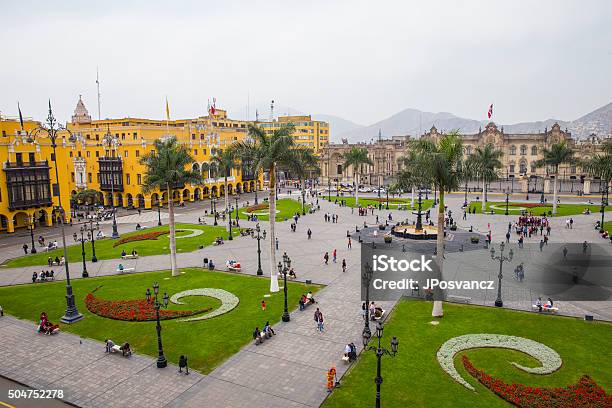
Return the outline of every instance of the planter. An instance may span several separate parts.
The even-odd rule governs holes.
[[[385,235],[384,238],[384,242],[387,243],[391,243],[392,241],[392,236],[388,235]]]
[[[471,237],[470,239],[471,243],[476,244],[480,243],[479,242],[479,237]]]
[[[379,226],[379,230],[385,230],[385,225],[381,224]]]
[[[457,229],[457,225],[455,224],[453,224],[450,228],[451,231],[456,231]]]

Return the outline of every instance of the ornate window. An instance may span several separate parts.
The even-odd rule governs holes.
[[[510,155],[516,155],[516,147],[515,145],[511,145],[510,148]]]
[[[526,174],[527,172],[527,164],[524,160],[520,162],[520,173],[522,174]]]
[[[523,156],[527,154],[527,146],[525,145],[521,145],[520,148],[520,155],[524,155]]]
[[[536,147],[535,145],[531,147],[531,154],[532,156],[536,156],[538,154],[538,150],[537,145]]]
[[[509,173],[514,173],[515,171],[515,164],[510,164],[509,169]]]
[[[472,153],[472,147],[473,146],[470,145],[466,146],[466,153],[467,155],[471,155]]]
[[[531,171],[532,173],[536,173],[537,169],[536,163],[534,162],[532,162],[531,165]]]

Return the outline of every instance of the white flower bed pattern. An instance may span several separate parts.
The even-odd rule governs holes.
[[[177,236],[174,238],[179,239],[190,238],[198,236],[202,234],[203,234],[204,231],[199,229],[179,228],[183,231],[189,231],[192,233],[185,235],[181,236]],[[168,239],[170,237],[169,234],[167,235]]]
[[[209,313],[200,316],[179,320],[180,322],[184,322],[204,320],[212,318],[227,313],[239,305],[239,298],[233,294],[222,289],[212,288],[200,288],[198,289],[193,289],[180,292],[173,295],[170,299],[171,302],[175,304],[185,304],[178,299],[189,296],[203,296],[212,297],[220,300],[222,304],[220,307]]]
[[[543,365],[540,367],[525,367],[514,362],[509,362],[519,369],[532,374],[551,374],[560,368],[562,364],[562,360],[558,353],[549,347],[538,342],[525,338],[513,336],[496,334],[468,334],[450,339],[441,346],[437,353],[437,358],[442,369],[455,380],[470,390],[475,391],[474,387],[462,378],[455,368],[454,363],[454,356],[458,353],[469,349],[480,348],[505,348],[520,351],[538,360]]]

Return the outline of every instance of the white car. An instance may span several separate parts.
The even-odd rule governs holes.
[[[373,191],[370,188],[366,187],[360,187],[358,191],[362,193],[367,193]]]

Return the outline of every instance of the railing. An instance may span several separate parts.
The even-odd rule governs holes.
[[[4,169],[10,169],[31,168],[49,168],[48,162],[46,161],[24,162],[8,162],[8,161],[4,163]]]

